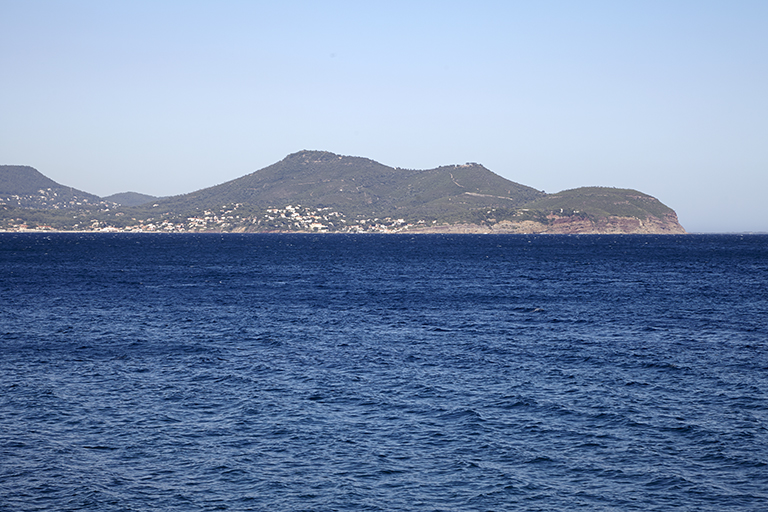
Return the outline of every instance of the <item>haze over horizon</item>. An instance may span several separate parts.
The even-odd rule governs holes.
[[[768,231],[768,99],[768,3],[760,1],[535,2],[321,2],[171,1],[159,2],[33,1],[0,1],[0,64],[4,73],[0,99],[0,164],[30,165],[57,182],[103,196],[130,190],[160,196],[186,193],[234,179],[277,162],[289,154],[306,149],[370,158],[389,166],[422,169],[473,161],[508,179],[549,192],[594,185],[636,189],[652,195],[677,211],[681,223],[689,232]]]

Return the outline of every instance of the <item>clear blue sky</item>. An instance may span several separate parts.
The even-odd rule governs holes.
[[[634,188],[655,196],[675,209],[688,231],[768,231],[768,0],[658,1],[396,1],[70,1],[0,0],[0,164],[29,164],[56,181],[103,196],[129,190],[158,195],[180,194],[227,181],[271,164],[298,150],[316,149],[367,157],[395,167],[424,168],[474,161],[509,179],[550,192],[587,185]]]

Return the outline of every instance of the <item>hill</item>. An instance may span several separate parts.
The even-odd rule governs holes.
[[[300,151],[264,168],[231,181],[183,195],[159,199],[131,192],[102,199],[90,195],[89,202],[75,201],[83,211],[65,216],[53,211],[62,207],[40,202],[26,206],[20,201],[5,204],[1,216],[7,229],[22,229],[42,226],[57,229],[188,232],[211,231],[261,232],[280,231],[309,232],[462,232],[485,233],[684,233],[673,210],[651,196],[634,190],[591,187],[548,194],[501,177],[477,163],[444,166],[426,170],[395,168],[361,157],[344,156],[322,151]],[[40,197],[62,190],[61,186],[31,168],[16,166],[8,175],[6,190],[34,190]]]
[[[0,165],[0,203],[13,207],[48,209],[87,209],[102,206],[102,200],[98,196],[60,184],[47,177],[32,167],[15,165]]]
[[[37,192],[42,189],[63,187],[44,175],[32,167],[15,165],[2,165],[0,168],[0,194],[4,195],[21,194],[32,194]]]
[[[190,212],[215,208],[227,204],[242,204],[254,208],[273,208],[293,204],[310,205],[316,208],[329,208],[343,212],[348,216],[404,216],[410,218],[429,216],[460,216],[467,208],[497,206],[518,206],[546,195],[534,189],[505,179],[478,164],[455,165],[428,170],[415,170],[390,167],[366,158],[346,156],[320,151],[302,151],[290,155],[275,164],[237,179],[195,192],[158,201],[159,209]]]
[[[546,226],[542,226],[537,232],[550,233],[660,233],[681,234],[686,232],[679,223],[675,211],[654,197],[635,190],[603,187],[583,187],[547,195],[523,206],[528,210],[547,213]]]
[[[634,217],[646,218],[649,214],[660,218],[674,211],[662,203],[658,199],[635,190],[603,187],[582,187],[551,194],[527,204],[526,208],[545,210],[554,212],[558,210],[572,214],[581,212],[600,218],[611,216]]]
[[[119,204],[121,206],[139,206],[151,202],[156,201],[159,197],[130,191],[128,192],[119,193],[104,197],[103,200]]]

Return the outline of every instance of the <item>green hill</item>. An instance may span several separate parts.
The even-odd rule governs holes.
[[[45,176],[31,166],[6,165],[0,165],[0,203],[13,207],[49,209],[58,209],[62,208],[79,209],[97,207],[101,206],[102,200],[96,195],[62,185]]]
[[[55,188],[62,188],[62,186],[30,166],[8,165],[0,165],[0,195],[13,195],[32,194],[37,193],[40,189]]]
[[[102,198],[103,200],[116,203],[122,206],[139,206],[153,201],[157,201],[158,197],[150,195],[133,192],[123,192],[104,197]]]
[[[502,206],[507,207],[518,206],[544,196],[543,192],[505,179],[477,164],[449,166],[428,170],[415,170],[389,167],[366,158],[343,156],[321,151],[301,151],[265,168],[237,179],[192,193],[156,201],[162,211],[190,212],[221,207],[222,205],[241,204],[253,208],[272,208],[299,204],[342,211],[348,216],[396,216],[412,218],[423,216],[459,216],[468,208]]]
[[[582,187],[547,195],[525,205],[524,208],[570,215],[582,213],[595,218],[603,218],[611,216],[622,217],[632,217],[644,219],[650,215],[659,218],[675,212],[653,197],[635,190],[603,187]]]
[[[409,231],[527,233],[684,233],[673,210],[649,195],[633,190],[596,187],[581,188],[550,194],[502,178],[479,164],[450,165],[426,170],[395,168],[361,157],[344,156],[322,151],[299,151],[274,164],[231,181],[183,195],[161,198],[134,193],[117,194],[104,199],[56,183],[28,166],[0,166],[0,208],[0,228],[9,229],[51,228],[56,229],[185,232],[190,231],[309,231],[374,232]]]

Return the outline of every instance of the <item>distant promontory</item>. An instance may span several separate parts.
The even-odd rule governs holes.
[[[15,231],[210,232],[333,232],[492,233],[612,234],[616,233],[685,234],[673,210],[650,195],[634,190],[603,187],[585,187],[549,194],[503,178],[477,163],[445,166],[426,170],[393,168],[366,158],[345,156],[323,151],[300,151],[260,170],[225,183],[186,194],[163,198],[128,192],[103,198],[59,184],[29,166],[0,166],[0,230]]]

